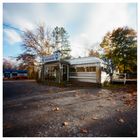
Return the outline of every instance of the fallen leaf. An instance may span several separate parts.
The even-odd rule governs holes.
[[[124,123],[125,121],[121,118],[120,117],[119,122]]]
[[[114,110],[116,111],[119,112],[123,112],[119,109]]]
[[[128,96],[128,98],[133,98],[131,97],[133,96],[131,92]]]
[[[5,123],[4,126],[4,128],[8,129],[13,127],[13,124],[11,123]]]
[[[98,94],[97,97],[100,97],[100,94]]]
[[[76,94],[75,93],[75,97],[78,97],[80,95]]]
[[[81,115],[80,120],[84,120],[84,117],[82,116]]]
[[[68,126],[68,122],[63,122],[64,127],[65,126]]]
[[[124,104],[129,105],[127,106],[132,106],[136,104],[136,100],[134,99],[129,99],[125,101],[124,100]]]
[[[91,118],[94,120],[98,120],[98,118],[96,117]]]
[[[52,110],[54,111],[59,111],[60,110],[59,107],[57,107]]]
[[[127,97],[125,96],[121,97],[124,99]]]
[[[112,100],[112,98],[107,98],[107,100]]]
[[[135,96],[137,96],[137,94],[138,93],[134,92],[130,95]]]
[[[83,128],[79,131],[82,133],[87,133],[89,131],[87,129]]]

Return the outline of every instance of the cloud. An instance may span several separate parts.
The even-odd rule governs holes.
[[[4,29],[4,35],[6,39],[6,41],[8,41],[11,45],[18,42],[21,42],[21,38],[19,34],[15,31],[10,29]]]
[[[71,42],[72,50],[71,55],[75,57],[84,56],[86,55],[90,45],[92,45],[90,43],[90,39],[87,34],[83,33],[81,33],[81,34],[71,40]]]
[[[80,5],[75,4],[53,3],[54,4],[47,3],[43,4],[39,3],[31,3],[29,4],[25,3],[23,4],[19,3],[13,4],[4,4],[4,21],[16,26],[17,27],[18,27],[21,29],[33,29],[35,26],[36,25],[42,22],[44,22],[49,26],[53,27],[56,26],[64,26],[68,23],[77,18],[78,18],[79,15],[77,14],[79,9],[79,7]]]
[[[95,49],[94,44],[99,44],[102,40],[104,36],[107,32],[119,27],[128,26],[133,28],[136,29],[136,16],[133,20],[134,14],[135,16],[136,14],[136,8],[134,8],[130,10],[128,4],[123,3],[119,4],[115,3],[110,4],[106,3],[107,4],[99,4],[93,5],[93,8],[90,8],[90,9],[86,16],[88,17],[87,22],[86,22],[82,31],[81,34],[76,37],[76,39],[73,39],[72,54],[72,55],[76,56],[76,51],[77,46],[79,46],[79,54],[81,54],[80,52],[83,51],[84,55],[86,55],[88,54],[84,52],[90,48],[93,49],[94,47]],[[130,12],[133,16],[130,17]],[[82,37],[80,36],[85,35]],[[132,21],[129,20],[131,19]],[[133,9],[133,13],[132,11]]]
[[[18,4],[12,3],[4,4],[4,23],[8,23],[18,28],[23,30],[28,29],[35,29],[36,25],[40,23],[45,22],[47,26],[54,28],[56,26],[61,26],[65,27],[70,36],[70,38],[72,49],[72,55],[76,57],[79,55],[83,56],[87,54],[86,49],[93,48],[93,44],[101,41],[106,32],[111,31],[115,28],[122,26],[129,26],[136,29],[136,4],[120,3],[84,3],[47,3],[43,4],[37,3],[23,3],[25,4],[19,3]],[[18,36],[16,32],[8,30],[6,33],[8,38],[11,43],[13,42],[20,41],[20,37]]]
[[[92,10],[89,14],[89,20],[90,22],[85,25],[85,31],[88,35],[92,36],[93,41],[101,41],[102,37],[104,36],[106,32],[111,31],[116,28],[121,26],[125,26],[129,25],[128,15],[127,4],[115,4],[117,3],[111,4],[107,4],[107,3],[105,4],[100,4],[96,6],[96,9],[92,9]]]

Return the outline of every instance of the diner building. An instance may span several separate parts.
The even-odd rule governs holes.
[[[42,60],[42,68],[39,73],[39,77],[44,81],[52,81],[60,83],[63,82],[85,82],[101,84],[105,82],[110,80],[109,76],[105,71],[105,67],[106,69],[107,65],[102,59],[95,57],[82,57],[78,58],[61,60],[60,58],[60,54],[59,53],[55,53],[52,55],[47,57],[43,57]]]

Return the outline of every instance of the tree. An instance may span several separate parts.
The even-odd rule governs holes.
[[[17,57],[17,61],[20,60],[21,62],[20,67],[19,65],[19,69],[23,69],[27,70],[29,66],[30,67],[31,67],[35,65],[36,60],[35,59],[35,55],[24,53],[25,54],[21,54]]]
[[[30,31],[30,30],[25,31],[22,37],[23,42],[22,46],[26,47],[25,48],[26,53],[30,53],[40,57],[44,55],[48,55],[52,54],[52,49],[53,51],[51,43],[51,30],[49,28],[45,30],[45,26],[43,25],[39,25],[34,31]]]
[[[53,52],[53,48],[51,42],[51,34],[52,36],[51,29],[49,28],[45,28],[45,26],[43,25],[38,25],[37,28],[31,31],[32,30],[26,30],[21,37],[22,37],[22,45],[24,48],[24,52],[17,57],[18,58],[16,59],[21,61],[21,64],[19,66],[20,69],[24,69],[28,70],[29,76],[29,77],[33,78],[35,77],[34,73],[36,73],[36,65],[39,65],[43,56],[51,55]]]
[[[113,30],[111,37],[112,42],[112,46],[115,48],[114,53],[114,58],[113,60],[115,64],[118,64],[118,68],[120,66],[123,66],[122,72],[126,72],[127,70],[132,71],[133,71],[134,67],[136,67],[137,63],[137,46],[136,33],[133,29],[126,27],[122,28],[118,28],[117,30]]]
[[[89,49],[88,56],[100,57],[99,52],[92,49],[90,51]]]
[[[136,37],[137,37],[136,33],[133,29],[126,27],[119,27],[121,28],[114,29],[111,33],[109,32],[104,36],[103,40],[100,45],[103,49],[104,47],[104,54],[105,52],[104,58],[105,58],[109,61],[110,61],[111,68],[115,67],[119,69],[120,72],[125,72],[129,70],[130,71],[134,71],[135,68],[136,70],[137,58],[137,41]]]
[[[11,60],[4,58],[3,61],[3,69],[16,69],[17,67],[16,63],[11,61]]]
[[[68,40],[68,34],[64,28],[62,27],[55,27],[53,31],[49,28],[46,29],[44,25],[39,25],[35,30],[31,31],[29,30],[25,31],[23,35],[22,36],[23,43],[22,46],[23,46],[25,50],[24,54],[32,54],[36,56],[42,58],[42,56],[44,56],[51,55],[53,52],[58,50],[61,51],[62,58],[69,57],[70,57],[70,44]]]
[[[56,52],[58,49],[61,53],[61,57],[62,59],[66,58],[70,58],[70,53],[71,49],[70,48],[70,44],[68,40],[69,37],[67,32],[66,31],[63,27],[55,27],[53,31],[53,38],[55,46],[54,44],[55,47],[56,45]]]
[[[17,61],[20,60],[21,62],[18,67],[18,69],[23,70],[28,70],[28,77],[31,78],[35,78],[36,74],[36,65],[35,65],[37,61],[36,62],[35,55],[25,53],[23,54],[22,54],[17,57]]]
[[[17,57],[18,60],[21,60],[22,64],[21,63],[20,68],[24,68],[32,71],[33,69],[34,71],[35,63],[39,66],[42,58],[43,56],[47,56],[53,54],[55,51],[60,49],[63,58],[69,57],[69,52],[68,48],[70,47],[68,41],[69,43],[68,38],[66,30],[62,27],[56,27],[52,32],[52,29],[51,28],[47,28],[43,25],[38,25],[37,28],[31,31],[32,30],[26,30],[22,36],[22,45],[24,48],[24,52]],[[58,44],[60,41],[61,47],[62,48],[58,48]]]

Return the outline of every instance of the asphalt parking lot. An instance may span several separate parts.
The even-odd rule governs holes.
[[[3,136],[6,137],[137,137],[137,94],[136,87],[131,85],[125,86],[121,88],[109,89],[96,87],[84,88],[71,88],[69,87],[63,88],[41,85],[32,80],[19,80],[15,81],[4,81],[3,86]]]

